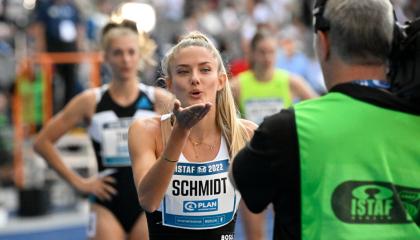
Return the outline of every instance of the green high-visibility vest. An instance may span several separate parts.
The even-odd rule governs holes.
[[[263,82],[257,80],[253,72],[249,70],[242,73],[238,76],[240,83],[240,93],[239,106],[242,117],[252,121],[258,124],[267,116],[278,112],[283,108],[289,108],[292,104],[292,96],[289,85],[289,73],[280,69],[276,69],[274,73],[271,81]]]
[[[300,153],[302,239],[331,240],[370,240],[374,239],[387,240],[395,239],[413,240],[420,239],[419,217],[420,201],[420,116],[413,115],[379,107],[350,97],[340,93],[330,93],[321,98],[300,103],[295,106],[296,120]]]

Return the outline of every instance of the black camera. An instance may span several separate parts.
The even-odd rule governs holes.
[[[391,82],[391,91],[398,96],[415,104],[420,104],[420,17],[414,20],[401,25],[396,23],[394,31],[394,38],[392,50],[390,56],[390,67],[388,76]]]
[[[417,105],[420,105],[420,18],[402,24],[398,23],[394,11],[394,18],[395,22],[394,27],[394,35],[392,48],[389,58],[390,64],[388,73],[388,77],[391,83],[391,92],[401,98]],[[330,21],[323,16],[327,0],[315,0],[313,12],[314,20],[314,28],[315,32],[319,30],[324,31],[328,31],[330,27]]]

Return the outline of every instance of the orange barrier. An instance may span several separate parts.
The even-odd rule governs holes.
[[[43,116],[43,123],[45,124],[48,120],[52,118],[53,112],[53,75],[54,77],[53,66],[56,64],[78,64],[86,62],[90,63],[90,87],[95,87],[101,85],[100,72],[100,67],[102,60],[102,55],[98,52],[65,52],[61,53],[39,53],[30,59],[27,58],[22,60],[17,71],[25,71],[29,64],[39,64],[45,75],[43,79],[44,90],[42,102]],[[30,130],[33,126],[26,127],[22,116],[23,110],[23,100],[17,89],[12,99],[12,120],[15,128],[14,135],[14,162],[13,166],[14,170],[14,181],[16,186],[20,188],[25,187],[24,170],[24,163],[23,148],[24,139],[35,132]]]
[[[45,90],[45,94],[43,107],[44,111],[44,123],[51,118],[53,113],[52,107],[53,91],[52,93],[53,70],[53,64],[62,64],[81,63],[86,61],[90,63],[91,67],[90,78],[90,87],[94,87],[99,86],[101,82],[100,77],[100,65],[102,61],[102,55],[97,52],[66,52],[64,53],[40,53],[35,56],[34,62],[40,64],[45,74],[46,74],[45,79],[44,86],[46,86]]]

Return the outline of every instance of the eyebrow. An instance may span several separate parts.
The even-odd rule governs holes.
[[[176,68],[183,67],[190,67],[190,65],[186,64],[180,64],[175,66]],[[203,62],[197,64],[200,65],[211,64],[211,62],[207,61]]]

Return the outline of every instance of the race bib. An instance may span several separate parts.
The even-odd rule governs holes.
[[[245,102],[245,118],[252,121],[257,124],[260,124],[265,119],[263,118],[278,112],[283,108],[284,104],[282,100],[278,99],[255,99],[253,100],[249,100]]]
[[[233,219],[237,209],[240,198],[240,195],[235,190],[228,178],[229,161],[227,160],[214,161],[206,163],[198,163],[184,162],[178,163],[174,175],[163,200],[162,212],[163,216],[163,225],[168,226],[187,229],[207,229],[216,228],[227,224]]]
[[[128,129],[132,121],[131,117],[128,119],[120,119],[114,122],[105,123],[103,126],[102,135],[102,162],[104,166],[109,167],[114,167],[131,166],[131,162],[129,157],[128,146]]]

